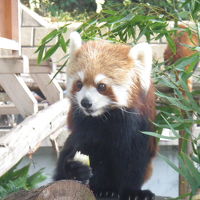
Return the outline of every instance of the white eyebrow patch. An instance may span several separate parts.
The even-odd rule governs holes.
[[[77,71],[77,74],[82,82],[84,81],[84,78],[85,76],[83,71],[79,71],[78,73]]]
[[[103,80],[104,79],[108,78],[106,76],[102,74],[98,74],[95,78],[94,81],[96,84]]]

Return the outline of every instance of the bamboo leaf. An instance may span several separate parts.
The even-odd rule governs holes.
[[[178,60],[175,64],[175,66],[176,70],[183,71],[185,71],[185,67],[190,64],[192,65],[192,69],[196,66],[199,61],[199,57],[198,53],[196,53],[191,56],[182,58]]]
[[[64,38],[63,35],[60,35],[59,40],[62,50],[66,53],[66,49],[67,49],[66,43]]]
[[[176,53],[176,45],[174,41],[168,33],[166,33],[165,36],[168,43],[171,49],[174,54]]]
[[[47,177],[43,175],[43,170],[45,169],[40,169],[40,170],[33,174],[29,177],[28,177],[26,185],[27,185],[27,187],[31,189],[31,188],[35,188],[39,182],[40,183],[43,182],[46,178]]]
[[[58,32],[58,30],[56,29],[54,30],[48,34],[41,40],[41,44],[43,44],[47,43],[57,36]]]
[[[37,63],[40,64],[42,62],[45,48],[45,45],[41,45],[39,51],[38,52]]]
[[[62,72],[61,71],[66,65],[68,61],[69,57],[69,54],[68,57],[66,60],[55,74],[53,77],[50,82],[52,82],[54,79],[58,74],[58,73]]]
[[[156,137],[162,139],[167,139],[174,140],[178,139],[178,137],[166,136],[165,136],[161,134],[159,134],[155,132],[149,132],[146,131],[142,132],[142,133],[147,135]]]
[[[164,156],[159,153],[158,152],[159,157],[160,157],[170,166],[176,171],[180,174],[182,175],[183,173],[184,172],[180,169],[171,161],[165,156]]]
[[[174,136],[176,136],[177,139],[181,137],[179,135],[171,125],[163,115],[161,115],[164,120],[167,124],[170,130],[173,132]]]
[[[48,49],[46,53],[45,54],[44,58],[41,60],[48,60],[55,52],[58,48],[59,47],[59,43],[58,41],[55,45]]]

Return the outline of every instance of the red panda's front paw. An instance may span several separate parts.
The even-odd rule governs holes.
[[[89,166],[85,165],[78,161],[66,161],[64,168],[65,174],[66,179],[76,180],[79,181],[84,184],[88,184],[89,180],[92,175],[91,168]]]
[[[130,191],[132,192],[125,193],[121,195],[120,196],[120,200],[155,200],[155,194],[153,193],[149,190],[136,190],[134,191]]]
[[[95,196],[96,197],[100,200],[102,198],[104,198],[115,199],[115,200],[119,198],[119,194],[115,192],[111,191],[97,191],[99,192],[94,192]]]

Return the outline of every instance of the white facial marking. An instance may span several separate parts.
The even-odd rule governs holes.
[[[83,112],[87,115],[89,115],[89,113],[82,107],[81,103],[82,99],[87,98],[92,104],[91,108],[89,108],[93,111],[90,115],[94,116],[97,116],[102,114],[105,110],[105,108],[111,104],[111,99],[106,96],[100,94],[95,87],[91,87],[83,86],[83,87],[79,92],[78,91],[76,95],[77,101],[78,103],[80,108],[82,108]]]
[[[71,93],[70,95],[71,92],[74,80],[72,77],[67,76],[67,85],[66,89],[67,87],[67,92],[66,93],[67,97],[70,97]]]
[[[130,53],[129,51],[129,56],[135,61],[136,65],[136,72],[139,75],[142,88],[147,92],[149,88],[150,84],[150,80],[152,65],[152,51],[151,46],[147,43],[140,43],[131,48]]]
[[[77,32],[72,32],[70,35],[70,43],[69,48],[70,46],[69,50],[70,48],[70,54],[73,55],[75,51],[79,49],[82,45],[82,40],[80,34]]]
[[[120,106],[127,106],[128,104],[129,91],[125,86],[115,85],[116,86],[112,86],[113,91],[117,99],[117,104]]]
[[[77,73],[79,77],[82,82],[84,81],[84,76],[85,78],[84,73],[83,71],[80,71]]]
[[[102,74],[98,74],[95,78],[94,82],[97,84],[98,83],[103,80],[107,78],[106,76]]]

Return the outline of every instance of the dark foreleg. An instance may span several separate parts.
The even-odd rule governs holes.
[[[54,180],[60,180],[64,179],[77,180],[82,182],[83,183],[87,183],[89,179],[91,176],[91,172],[90,168],[86,165],[85,165],[78,161],[73,160],[73,159],[75,155],[78,150],[78,142],[74,136],[75,135],[71,134],[66,141],[62,150],[59,157],[57,165],[56,172],[54,176]]]

